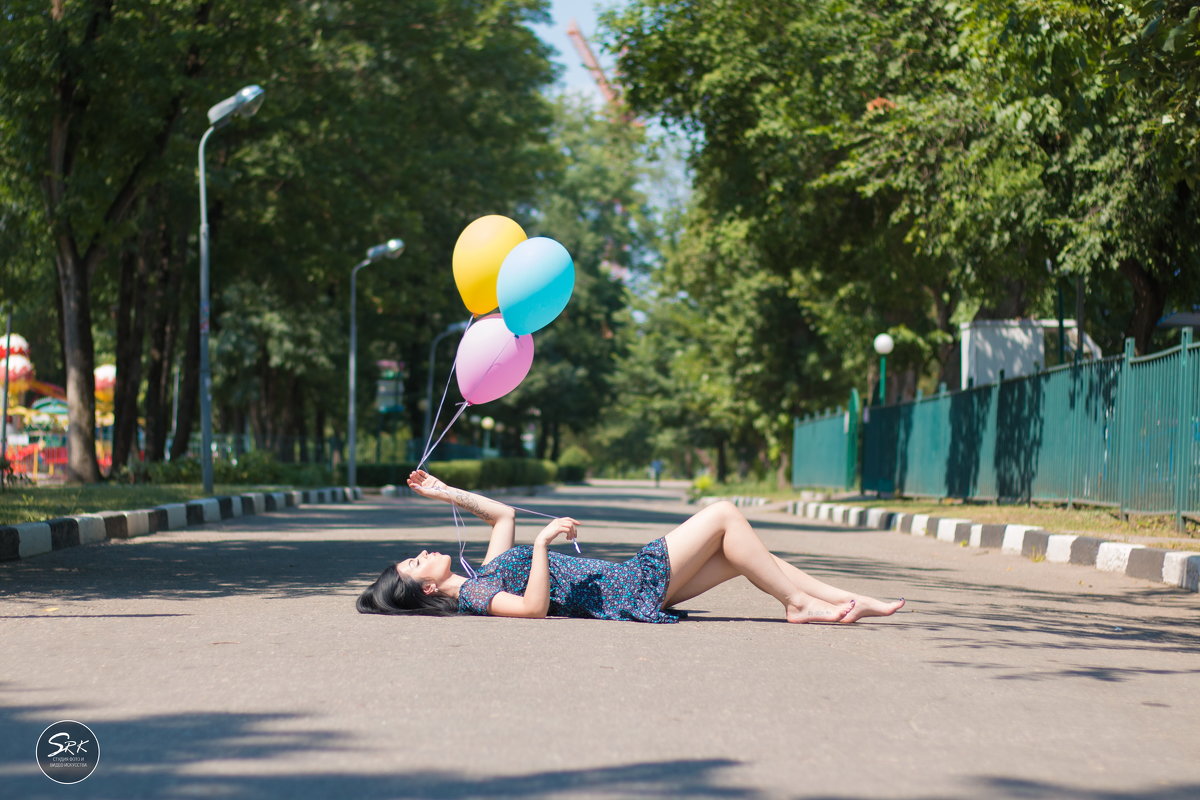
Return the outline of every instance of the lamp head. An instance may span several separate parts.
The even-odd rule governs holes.
[[[892,352],[894,348],[894,339],[888,333],[880,333],[874,340],[874,348],[877,353],[882,356],[886,356]]]
[[[209,109],[207,115],[211,126],[218,128],[227,124],[236,116],[253,116],[261,106],[264,98],[264,91],[259,85],[251,85],[245,87],[234,95],[223,100]]]
[[[366,255],[368,262],[374,262],[386,258],[397,258],[402,254],[405,248],[405,244],[401,239],[393,238],[382,244],[369,248]]]

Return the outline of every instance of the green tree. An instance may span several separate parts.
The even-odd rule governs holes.
[[[94,327],[109,328],[109,316],[92,319],[96,300],[116,309],[109,334],[118,362],[118,433],[127,451],[139,405],[144,402],[152,457],[165,450],[165,400],[179,346],[184,350],[181,417],[173,452],[184,452],[196,394],[195,268],[195,148],[205,126],[204,109],[252,80],[268,88],[266,107],[252,124],[223,129],[208,148],[210,218],[213,238],[213,314],[218,346],[238,355],[226,377],[215,363],[220,424],[232,426],[247,418],[284,420],[290,436],[309,426],[305,408],[338,410],[341,393],[329,391],[332,347],[343,349],[348,268],[366,247],[399,234],[410,242],[403,276],[380,276],[368,304],[391,324],[365,319],[366,349],[375,338],[399,340],[410,364],[450,311],[449,250],[458,229],[475,213],[529,200],[536,189],[549,113],[538,92],[553,76],[546,50],[525,24],[544,15],[542,0],[497,0],[468,4],[447,0],[422,0],[401,5],[378,2],[295,4],[67,4],[7,3],[0,38],[0,150],[4,156],[0,187],[6,231],[21,229],[45,252],[53,252],[61,300],[63,350],[71,412],[71,475],[84,481],[98,478],[93,442]],[[252,359],[295,390],[255,394],[240,383],[248,357],[231,339],[248,331],[276,331],[269,313],[285,317],[296,342],[319,342],[327,357],[314,359],[309,344]],[[274,349],[279,337],[250,337]],[[243,310],[263,314],[255,321],[236,317]]]

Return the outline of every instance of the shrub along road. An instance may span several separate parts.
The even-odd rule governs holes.
[[[733,798],[1068,798],[1072,800],[1182,800],[1200,795],[1200,694],[1200,596],[1131,579],[891,533],[829,530],[781,513],[747,511],[771,548],[832,582],[881,597],[906,596],[909,606],[895,617],[851,626],[783,625],[777,604],[739,579],[685,605],[692,618],[678,625],[552,620],[390,618],[355,614],[353,598],[387,564],[423,547],[456,553],[454,525],[447,506],[407,497],[314,507],[66,550],[0,566],[0,783],[11,796],[58,798],[68,791],[42,776],[33,757],[38,734],[51,723],[68,718],[90,725],[103,752],[96,773],[70,791],[77,797],[710,797]],[[610,483],[510,501],[532,509],[581,518],[584,556],[623,558],[691,513],[676,489]],[[471,517],[469,557],[477,564],[487,528]],[[525,542],[540,528],[537,518],[520,517]]]

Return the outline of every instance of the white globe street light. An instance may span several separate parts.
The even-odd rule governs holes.
[[[884,405],[886,401],[886,357],[894,350],[894,341],[893,337],[886,333],[881,333],[875,337],[873,344],[876,353],[880,355],[880,374],[879,405]]]

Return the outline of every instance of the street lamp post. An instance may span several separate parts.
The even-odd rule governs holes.
[[[442,339],[454,333],[463,331],[470,325],[469,321],[450,324],[444,331],[435,336],[430,347],[427,381],[426,404],[424,418],[424,426],[425,438],[427,445],[431,441],[433,384],[434,366],[436,348]]]
[[[886,401],[886,357],[894,350],[894,339],[888,333],[882,333],[875,337],[873,345],[875,350],[880,356],[880,374],[879,405],[884,405]]]
[[[356,454],[357,432],[356,409],[356,362],[357,340],[356,311],[356,279],[358,271],[368,265],[384,258],[397,258],[404,252],[404,242],[396,237],[387,242],[369,249],[365,258],[352,269],[350,284],[350,338],[348,362],[348,447],[347,480],[350,487],[356,487]]]
[[[210,307],[209,274],[209,229],[207,213],[205,163],[205,146],[210,135],[239,116],[252,116],[262,104],[264,91],[259,85],[250,85],[210,108],[207,114],[210,125],[200,140],[198,156],[199,168],[200,220],[199,238],[200,253],[199,320],[200,390],[202,449],[201,457],[202,477],[205,494],[212,494],[213,487],[211,401],[211,373],[208,348]]]

